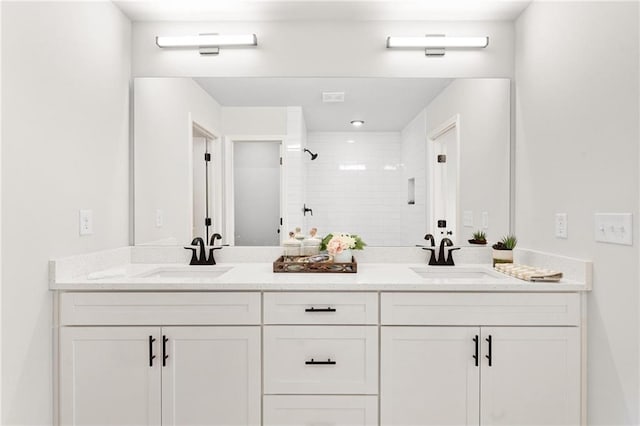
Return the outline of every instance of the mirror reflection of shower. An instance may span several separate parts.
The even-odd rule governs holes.
[[[312,161],[316,159],[318,156],[318,154],[316,153],[311,152],[310,150],[305,148],[304,151],[305,152],[309,153],[311,157],[311,159]]]

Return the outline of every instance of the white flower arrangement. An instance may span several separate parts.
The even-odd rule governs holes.
[[[358,235],[345,233],[337,233],[335,234],[328,234],[322,241],[321,250],[326,250],[330,255],[334,256],[341,253],[345,250],[351,249],[358,250],[362,250],[366,244]]]

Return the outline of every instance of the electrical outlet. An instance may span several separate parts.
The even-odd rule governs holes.
[[[93,234],[93,223],[92,210],[88,209],[81,209],[79,212],[79,233],[81,236]]]
[[[568,218],[566,213],[559,213],[555,215],[555,234],[556,238],[560,238],[564,239],[568,238]]]
[[[463,214],[463,226],[468,227],[473,227],[473,211],[464,211]]]
[[[489,227],[489,213],[487,212],[482,212],[481,216],[482,220],[482,225],[483,229],[488,229]]]
[[[156,227],[158,228],[162,228],[163,226],[163,210],[159,209],[157,209],[156,212]]]

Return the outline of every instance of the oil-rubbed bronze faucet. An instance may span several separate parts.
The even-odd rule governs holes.
[[[430,242],[430,246],[427,247],[418,245],[418,247],[422,247],[423,250],[427,250],[431,252],[428,264],[431,266],[455,266],[451,252],[460,249],[459,247],[452,247],[453,243],[450,239],[446,237],[441,240],[438,253],[436,257],[435,239],[432,234],[426,234],[424,238],[425,240]],[[446,252],[446,256],[445,253],[445,247],[447,247]]]
[[[216,233],[211,236],[209,247],[209,252],[207,256],[204,239],[197,237],[193,239],[190,246],[186,246],[185,249],[192,251],[192,255],[189,265],[215,265],[216,263],[213,252],[215,250],[222,249],[222,245],[218,246],[214,246],[216,240],[222,240],[222,235]]]

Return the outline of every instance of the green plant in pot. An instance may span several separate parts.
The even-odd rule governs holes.
[[[487,234],[483,231],[477,231],[472,234],[472,239],[468,240],[469,244],[485,245],[487,244],[486,235]]]
[[[494,265],[497,263],[513,263],[513,250],[516,246],[517,242],[517,238],[513,235],[507,235],[498,242],[492,246],[493,250],[493,261]]]

